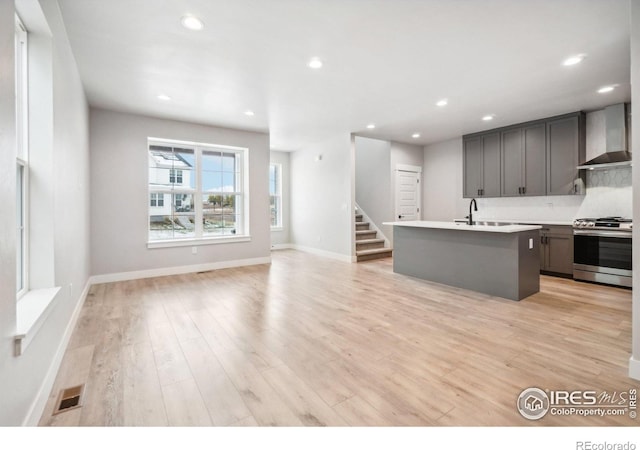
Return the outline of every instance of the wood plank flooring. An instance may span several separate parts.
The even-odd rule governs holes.
[[[638,425],[627,416],[589,417],[548,415],[538,421],[526,421],[516,410],[516,400],[523,388],[624,391],[640,384],[626,376],[631,337],[631,291],[543,276],[540,293],[519,302],[502,299],[394,274],[391,259],[351,265],[292,250],[274,252],[272,264],[93,286],[84,305],[40,424],[55,426],[419,426]],[[80,408],[52,416],[58,390],[86,382],[84,405]]]

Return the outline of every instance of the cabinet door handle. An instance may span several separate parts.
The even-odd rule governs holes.
[[[479,197],[480,193],[480,189],[477,189],[477,194]]]
[[[540,244],[543,245],[544,245],[544,236],[540,236]]]
[[[526,194],[526,186],[523,186],[522,188],[523,192],[521,193]]]
[[[519,187],[519,194],[520,194],[524,193],[522,191],[522,187]]]

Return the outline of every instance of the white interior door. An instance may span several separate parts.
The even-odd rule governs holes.
[[[396,195],[396,203],[395,220],[400,221],[410,221],[421,220],[420,203],[420,199],[421,167],[411,168],[404,167],[396,170],[396,185],[395,189]]]

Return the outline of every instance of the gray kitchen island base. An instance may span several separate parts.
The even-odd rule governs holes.
[[[393,266],[394,272],[452,286],[463,288],[513,300],[520,300],[539,292],[539,273],[540,267],[539,230],[530,230],[510,233],[469,231],[462,229],[446,229],[400,226],[394,226],[394,245]]]

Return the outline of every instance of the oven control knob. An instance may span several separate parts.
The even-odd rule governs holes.
[[[595,223],[590,221],[591,222],[587,222],[586,226],[589,227],[595,227]]]

